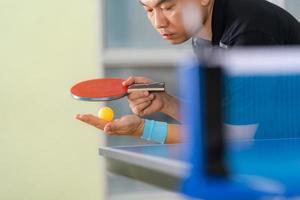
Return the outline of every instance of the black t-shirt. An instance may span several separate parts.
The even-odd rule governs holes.
[[[229,48],[233,46],[266,45],[295,45],[300,44],[300,24],[293,16],[283,9],[271,3],[264,0],[215,0],[214,4],[212,20],[212,39],[211,44],[214,46],[218,46],[222,48]],[[202,46],[203,42],[198,38],[193,38],[193,46],[196,48]]]

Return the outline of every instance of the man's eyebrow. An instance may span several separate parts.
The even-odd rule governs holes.
[[[174,1],[172,0],[159,0],[155,5],[154,7],[156,7],[162,4],[163,3],[170,1]],[[139,2],[144,6],[148,6],[142,2],[142,0],[139,0]]]

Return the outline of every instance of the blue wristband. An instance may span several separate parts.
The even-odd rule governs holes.
[[[159,143],[164,144],[167,136],[167,124],[168,123],[151,120],[144,119],[144,129],[143,134],[141,137],[142,139],[154,141]]]

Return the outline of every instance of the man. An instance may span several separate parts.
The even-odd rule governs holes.
[[[200,53],[202,48],[209,45],[226,49],[237,46],[256,45],[295,45],[300,44],[300,25],[298,21],[287,12],[279,7],[264,0],[139,0],[147,14],[149,20],[161,36],[172,44],[180,44],[192,38],[193,47],[196,54]],[[148,115],[155,112],[162,112],[178,120],[179,120],[179,101],[175,98],[165,92],[161,93],[135,92],[128,96],[129,105],[134,113],[140,116]],[[106,122],[91,115],[77,115],[77,119],[101,129],[108,134],[142,136],[147,128],[147,123],[139,117],[135,115],[125,116],[118,120],[111,122]],[[164,140],[159,140],[159,142],[166,143],[175,143],[180,142],[180,126],[173,124],[168,124],[165,130]],[[134,83],[147,83],[152,81],[144,77],[130,77],[123,85],[130,85]],[[158,125],[160,130],[164,126]]]
[[[300,44],[300,24],[293,16],[281,8],[264,0],[140,0],[140,1],[147,13],[148,18],[159,33],[167,40],[173,44],[179,44],[184,42],[193,37],[195,42],[199,39],[209,41],[213,45],[218,45],[223,48],[226,48],[238,45],[289,45]]]

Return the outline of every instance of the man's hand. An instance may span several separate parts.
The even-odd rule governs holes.
[[[79,115],[81,114],[77,115],[76,114],[76,119],[86,123],[95,127],[102,130],[109,135],[129,135],[138,137],[142,135],[144,127],[144,120],[135,115],[127,115],[122,117],[122,118],[114,120],[115,121],[110,122],[103,120],[102,120],[95,116],[88,114]]]
[[[136,91],[138,92],[133,92],[128,95],[128,99],[129,105],[133,113],[138,114],[136,115],[143,116],[148,115],[157,112],[162,112],[165,104],[164,99],[165,92],[154,92],[150,93],[147,91]],[[149,83],[153,82],[152,80],[145,77],[130,77],[125,81],[123,83],[124,86],[129,86],[136,83]]]
[[[179,118],[179,101],[174,97],[170,95],[166,92],[154,92],[150,93],[147,91],[140,91],[136,92],[132,92],[132,93],[128,95],[128,99],[129,105],[133,113],[138,114],[136,115],[143,116],[148,115],[157,112],[161,112],[170,116],[177,120],[181,120]],[[131,85],[135,83],[149,83],[153,82],[152,80],[145,77],[130,77],[125,81],[123,83],[124,86],[128,86]]]

